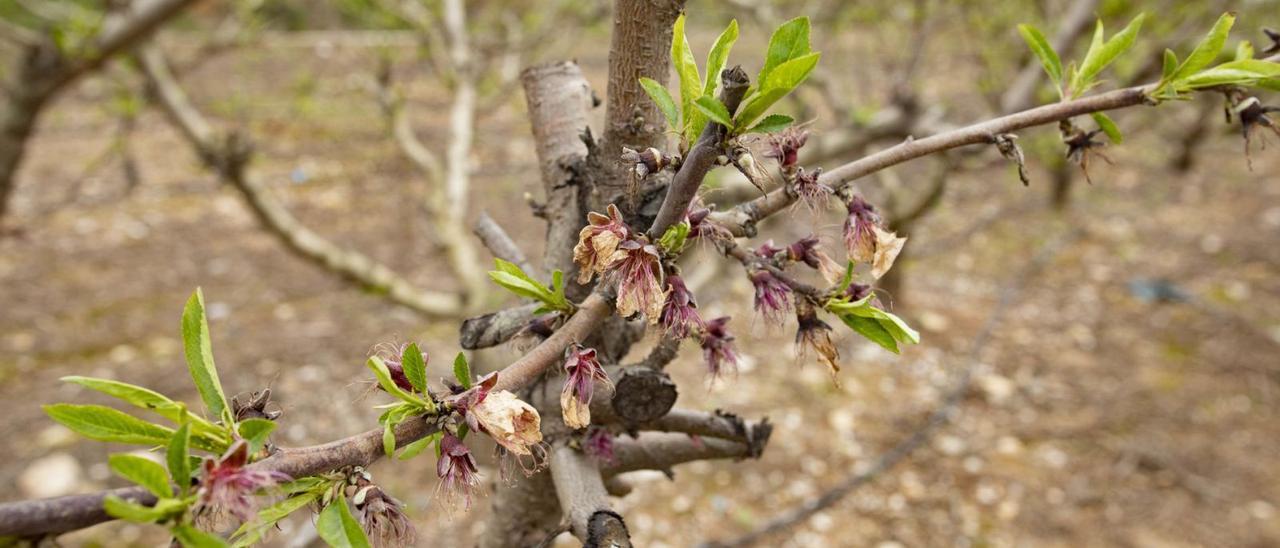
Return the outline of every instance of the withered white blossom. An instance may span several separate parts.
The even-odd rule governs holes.
[[[617,207],[610,203],[607,208],[608,215],[592,212],[588,213],[588,224],[580,231],[578,243],[574,246],[574,261],[579,270],[577,279],[580,284],[587,284],[596,273],[602,274],[616,262],[626,257],[626,252],[619,249],[619,245],[630,235],[630,231]]]
[[[536,409],[507,390],[501,390],[490,393],[477,405],[470,410],[470,414],[474,416],[482,430],[489,435],[499,444],[515,455],[531,455],[530,447],[541,442],[540,417]]]
[[[832,328],[826,323],[817,317],[816,312],[812,306],[803,306],[798,309],[797,318],[799,327],[796,336],[797,354],[804,360],[811,354],[817,357],[818,361],[826,365],[834,383],[839,387],[839,381],[837,375],[840,369],[838,362],[839,358],[839,352],[831,338]]]
[[[906,242],[906,238],[897,235],[881,227],[881,219],[874,207],[858,196],[854,196],[847,205],[849,213],[844,226],[844,240],[851,260],[861,263],[870,263],[872,267],[871,272],[873,277],[879,278],[889,271]]]
[[[626,240],[619,245],[619,251],[623,253],[623,258],[613,263],[609,273],[618,282],[618,292],[616,304],[618,314],[625,318],[637,313],[643,313],[651,324],[658,324],[666,298],[666,292],[663,288],[663,273],[660,261],[660,256],[656,246],[633,240]]]
[[[566,349],[564,366],[567,376],[561,394],[562,415],[566,425],[573,429],[583,428],[591,423],[590,404],[593,397],[596,381],[600,382],[607,386],[612,386],[610,380],[597,359],[595,349],[587,348],[574,344]]]

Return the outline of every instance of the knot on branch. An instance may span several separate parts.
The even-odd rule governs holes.
[[[610,510],[598,510],[589,517],[587,537],[584,541],[583,548],[628,548],[632,546],[626,525],[621,515]]]
[[[615,413],[627,424],[638,424],[655,420],[667,414],[674,405],[678,395],[677,386],[666,373],[656,369],[640,366],[630,366],[625,369],[616,384],[612,405]]]
[[[1020,180],[1025,186],[1029,186],[1030,181],[1026,170],[1024,153],[1016,141],[1019,137],[1015,134],[1007,133],[995,135],[992,140],[1003,157],[1015,163],[1017,167]]]

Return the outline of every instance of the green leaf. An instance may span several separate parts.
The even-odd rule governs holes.
[[[139,408],[151,410],[166,418],[177,422],[181,420],[183,413],[180,405],[164,395],[143,387],[112,380],[78,376],[61,377],[62,381],[74,383],[111,396],[119,399]]]
[[[147,458],[141,456],[128,454],[113,454],[108,457],[109,467],[118,475],[143,487],[159,498],[170,497],[174,495],[169,482],[169,475],[163,466]]]
[[[408,460],[418,455],[433,444],[438,442],[443,437],[443,432],[437,431],[425,437],[408,444],[402,449],[400,454],[397,458],[400,460]]]
[[[312,491],[280,501],[259,511],[254,520],[244,523],[232,536],[235,540],[233,545],[238,548],[248,547],[256,543],[278,522],[294,512],[306,507],[317,500],[322,496],[323,491]]]
[[[1209,70],[1234,70],[1248,72],[1253,74],[1257,77],[1262,78],[1280,76],[1280,63],[1256,59],[1242,59],[1228,62],[1219,65]]]
[[[1045,71],[1058,88],[1061,89],[1062,75],[1062,64],[1060,58],[1043,34],[1034,26],[1024,24],[1018,26],[1018,30],[1027,44],[1040,61]]]
[[[1162,82],[1167,82],[1172,81],[1172,78],[1177,69],[1178,61],[1176,54],[1171,49],[1166,49],[1164,53],[1162,75]]]
[[[472,385],[472,376],[466,356],[463,352],[459,352],[455,358],[453,365],[453,371],[455,378],[464,389],[469,389]]]
[[[372,370],[380,386],[391,395],[402,401],[420,405],[424,403],[422,399],[415,396],[405,391],[398,386],[391,377],[390,373],[385,363],[378,356],[371,356],[366,363],[367,367]]]
[[[866,305],[852,311],[852,315],[873,319],[879,322],[884,329],[899,343],[918,344],[920,340],[919,333],[912,328],[896,315],[869,305]]]
[[[389,421],[384,426],[382,438],[383,448],[386,455],[391,456],[393,455],[396,447],[396,437],[394,432],[394,428],[397,423]]]
[[[767,111],[775,103],[791,92],[808,77],[820,59],[820,53],[814,52],[783,63],[771,71],[767,80],[762,81],[760,89],[746,99],[736,118],[736,127],[740,129],[748,127]]]
[[[238,426],[238,430],[240,437],[247,441],[249,445],[249,451],[250,455],[258,453],[262,449],[271,433],[276,429],[277,423],[268,419],[258,418],[250,418],[240,422]]]
[[[900,353],[897,341],[891,333],[877,320],[852,314],[848,314],[839,316],[843,323],[862,336],[886,349],[896,354]]]
[[[1231,28],[1235,20],[1235,13],[1228,12],[1221,15],[1214,26],[1176,70],[1172,78],[1174,80],[1182,80],[1200,71],[1211,64],[1219,55],[1226,41]]]
[[[228,546],[227,542],[220,537],[200,530],[187,524],[178,524],[172,530],[175,539],[185,548],[222,548]]]
[[[767,81],[770,74],[777,68],[787,62],[809,54],[810,50],[810,22],[808,17],[801,16],[791,20],[778,27],[773,33],[767,50],[765,62],[756,81],[762,84]]]
[[[680,82],[681,101],[683,118],[688,126],[695,100],[702,95],[702,80],[699,74],[698,68],[685,33],[686,16],[682,13],[677,19],[673,27],[671,58]]]
[[[490,271],[488,274],[494,282],[519,296],[545,302],[549,296],[549,291],[540,284],[528,278],[501,271]]]
[[[165,427],[149,423],[120,411],[100,405],[81,405],[61,403],[43,406],[44,411],[52,418],[70,429],[84,436],[97,441],[156,446],[166,444],[174,431]]]
[[[333,548],[369,548],[370,544],[358,522],[353,517],[347,505],[345,498],[339,498],[331,503],[322,510],[316,521],[316,530],[320,537]]]
[[[1079,69],[1073,77],[1071,87],[1072,96],[1078,96],[1089,88],[1093,86],[1098,75],[1118,57],[1132,46],[1146,16],[1144,12],[1134,18],[1124,29],[1109,40],[1103,41],[1103,25],[1100,19],[1097,23],[1092,43]]]
[[[190,453],[190,423],[184,422],[175,432],[167,446],[166,459],[168,470],[172,482],[178,486],[178,494],[183,497],[187,496],[191,486],[192,470],[189,459]]]
[[[660,109],[667,121],[669,126],[673,129],[679,129],[679,113],[678,108],[668,91],[663,85],[656,81],[646,77],[642,77],[638,79],[641,87]]]
[[[209,328],[205,314],[204,301],[201,289],[197,288],[185,306],[182,318],[182,330],[186,360],[193,380],[211,416],[220,418],[228,424],[232,422],[229,412],[229,407],[219,379],[212,353]]]
[[[1237,46],[1233,60],[1242,60],[1254,58],[1255,53],[1253,45],[1247,40],[1242,40]]]
[[[696,100],[695,106],[700,110],[711,120],[729,129],[734,127],[733,121],[725,105],[716,98],[710,95],[704,95]]]
[[[791,125],[795,121],[792,117],[780,114],[772,114],[765,117],[758,123],[747,131],[747,133],[770,133],[780,131]]]
[[[691,227],[688,222],[680,222],[669,227],[659,240],[659,245],[663,251],[669,254],[674,254],[682,251],[686,243]]]
[[[1265,67],[1252,65],[1257,64],[1280,66],[1274,63],[1270,63],[1258,60],[1232,61],[1210,69],[1201,71],[1175,83],[1179,89],[1198,89],[1226,85],[1240,85],[1245,86],[1264,85],[1267,80],[1275,77],[1276,73]]]
[[[103,498],[103,507],[107,514],[115,518],[138,523],[153,523],[167,516],[167,511],[158,507],[150,507],[141,505],[110,494]]]
[[[422,356],[421,351],[416,343],[411,343],[405,347],[402,356],[402,364],[403,370],[410,384],[418,391],[425,394],[426,392],[426,364]]]
[[[711,48],[707,59],[705,80],[703,88],[703,95],[714,95],[718,87],[721,73],[726,64],[731,49],[739,36],[739,27],[735,18],[719,36]]]
[[[1123,137],[1119,129],[1114,122],[1105,114],[1101,112],[1095,112],[1090,115],[1100,128],[1114,144],[1119,144],[1123,141]]]

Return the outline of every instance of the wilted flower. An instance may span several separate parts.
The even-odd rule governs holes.
[[[761,258],[770,259],[774,258],[779,253],[785,251],[785,248],[779,247],[774,244],[773,240],[768,240],[756,249],[755,254]]]
[[[474,406],[467,415],[469,422],[473,417],[480,431],[488,434],[500,445],[515,455],[531,455],[530,447],[543,441],[540,429],[540,416],[532,406],[516,397],[513,393],[503,390],[494,392],[490,392],[479,404]]]
[[[1241,129],[1245,144],[1245,154],[1250,169],[1252,169],[1252,162],[1250,152],[1253,136],[1262,128],[1269,129],[1280,137],[1280,126],[1268,114],[1274,112],[1280,112],[1280,107],[1263,105],[1257,97],[1249,97],[1241,101],[1232,109],[1238,116],[1241,123]],[[1259,138],[1265,150],[1266,141]]]
[[[697,312],[697,305],[692,294],[679,275],[669,275],[667,279],[668,289],[666,299],[661,316],[661,323],[670,335],[677,338],[685,338],[693,328],[702,326],[703,322]]]
[[[805,145],[809,132],[792,126],[780,132],[770,134],[767,139],[769,149],[764,153],[765,157],[773,158],[777,160],[784,173],[787,172],[795,166],[798,160],[798,151]]]
[[[613,434],[604,428],[598,427],[591,427],[584,438],[583,445],[584,452],[607,464],[615,463],[616,457],[613,446]]]
[[[812,306],[806,305],[798,308],[797,312],[798,328],[795,342],[797,346],[799,356],[803,359],[812,353],[823,363],[827,366],[834,382],[839,385],[837,374],[840,370],[838,363],[839,353],[831,339],[832,328],[820,319]]]
[[[855,283],[851,283],[845,291],[844,296],[851,302],[856,302],[865,298],[871,294],[872,290],[871,286],[867,284]]]
[[[818,210],[824,208],[833,192],[831,188],[819,182],[819,178],[822,172],[822,168],[816,168],[812,171],[806,171],[803,167],[799,167],[791,188],[799,199],[811,210]]]
[[[817,270],[828,283],[834,283],[843,277],[844,269],[828,255],[820,249],[820,241],[817,236],[812,235],[795,242],[786,248],[788,260],[802,262],[808,266]]]
[[[881,220],[874,208],[859,196],[854,196],[847,205],[849,213],[844,226],[844,239],[850,258],[855,261],[871,263],[872,267],[871,273],[876,278],[883,276],[892,266],[907,239],[898,237],[895,233],[887,231],[880,226]]]
[[[608,386],[613,385],[597,359],[595,349],[585,348],[575,343],[566,349],[564,367],[567,375],[560,398],[564,422],[572,429],[582,428],[590,424],[591,417],[589,406],[592,399],[596,381]]]
[[[469,510],[471,503],[471,495],[479,484],[478,469],[473,455],[464,443],[452,433],[445,431],[439,445],[440,453],[437,463],[437,475],[441,482],[437,490],[443,489],[449,497],[461,495],[465,502],[465,508]]]
[[[399,388],[408,392],[413,392],[414,388],[405,374],[402,362],[404,350],[408,347],[408,343],[381,343],[374,347],[374,354],[386,365],[392,379]],[[429,363],[429,353],[421,352],[424,363]]]
[[[767,270],[761,269],[751,273],[750,278],[755,290],[754,306],[756,311],[760,313],[768,320],[781,321],[783,312],[790,309],[791,305],[790,299],[792,290],[776,276]]]
[[[619,252],[623,253],[622,259],[614,263],[610,273],[618,281],[617,312],[623,317],[628,317],[636,313],[643,313],[648,319],[650,324],[657,324],[661,315],[665,298],[665,293],[662,288],[662,270],[659,253],[656,246],[633,240],[626,240],[619,245]]]
[[[689,238],[702,238],[712,241],[727,241],[733,239],[733,234],[725,227],[709,220],[712,209],[699,206],[699,201],[695,199],[694,203],[686,212],[685,220],[690,224]]]
[[[631,230],[626,226],[620,211],[612,203],[607,207],[608,216],[593,212],[588,213],[588,225],[581,229],[578,242],[574,249],[574,262],[579,268],[577,281],[583,285],[590,281],[594,273],[602,273],[617,261],[622,260],[627,254],[618,248],[620,243],[629,236]]]
[[[734,338],[728,331],[727,327],[730,317],[726,316],[707,321],[703,330],[700,341],[705,361],[712,378],[718,377],[724,366],[734,367],[737,363],[737,356],[733,346]]]
[[[1063,139],[1067,147],[1066,155],[1067,159],[1080,165],[1088,183],[1093,184],[1089,171],[1089,164],[1092,156],[1097,156],[1109,163],[1114,163],[1100,150],[1106,146],[1105,142],[1094,140],[1097,136],[1101,134],[1103,130],[1095,130],[1086,132],[1079,130],[1073,130]]]
[[[400,502],[383,491],[378,485],[374,484],[363,474],[357,474],[354,485],[357,490],[352,497],[352,502],[356,510],[358,520],[367,537],[375,546],[386,547],[412,546],[416,540],[416,532],[411,522],[405,514]]]
[[[249,455],[247,441],[237,439],[219,459],[205,459],[197,493],[196,514],[215,522],[219,521],[216,516],[228,514],[243,522],[253,519],[258,509],[258,503],[255,495],[259,492],[291,479],[288,475],[277,471],[252,469],[247,467]]]
[[[474,429],[479,429],[477,418],[470,412],[482,404],[490,394],[490,390],[497,384],[498,372],[494,371],[475,381],[469,389],[464,389],[458,385],[449,386],[455,393],[444,398],[443,402],[464,416],[468,422],[470,427]]]

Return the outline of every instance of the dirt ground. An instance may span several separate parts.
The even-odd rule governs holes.
[[[1280,143],[1254,154],[1254,170],[1247,170],[1238,135],[1216,126],[1187,174],[1169,169],[1180,133],[1196,116],[1192,104],[1117,115],[1131,139],[1109,151],[1116,165],[1096,164],[1093,186],[1077,183],[1067,212],[1046,208],[1051,176],[1040,159],[1033,160],[1031,188],[1024,188],[992,150],[970,160],[951,178],[944,202],[912,235],[905,287],[894,309],[922,330],[924,343],[894,357],[842,332],[843,387],[835,388],[817,364],[800,365],[791,351],[792,333],[751,320],[749,286],[736,265],[723,264],[720,280],[698,292],[706,314],[732,314],[744,360],[740,371],[709,386],[696,352],[688,352],[670,368],[682,388],[680,405],[769,417],[777,426],[763,459],[733,464],[698,463],[676,468],[677,484],[656,473],[638,475],[636,491],[618,503],[640,546],[684,546],[738,534],[863,469],[919,426],[967,367],[975,376],[951,423],[901,464],[769,546],[1280,546],[1280,198]],[[127,196],[118,161],[85,173],[88,161],[108,146],[115,122],[100,105],[113,89],[108,79],[88,80],[48,110],[21,175],[14,219],[23,233],[0,241],[0,426],[8,442],[0,450],[0,480],[5,500],[23,499],[64,479],[72,493],[122,484],[105,467],[106,454],[122,448],[77,439],[42,414],[41,403],[106,401],[57,380],[71,374],[116,378],[194,401],[178,341],[180,307],[196,285],[206,294],[217,361],[230,394],[272,386],[284,410],[278,443],[297,446],[347,436],[375,424],[363,359],[378,342],[415,339],[431,351],[433,373],[443,377],[456,347],[456,321],[425,319],[343,283],[294,256],[258,226],[233,190],[217,185],[155,110],[143,114],[134,142],[143,182]],[[185,78],[195,101],[215,117],[247,125],[257,140],[255,166],[298,217],[334,240],[360,249],[423,285],[447,290],[452,285],[415,204],[422,182],[384,134],[376,104],[359,80],[374,71],[367,52],[356,47],[249,48],[210,61]],[[515,96],[480,120],[473,214],[494,211],[520,244],[538,256],[542,229],[521,196],[538,188],[523,103]],[[374,476],[411,507],[422,546],[468,546],[485,529],[487,499],[467,514],[447,516],[431,501],[436,488],[431,458],[375,467]],[[975,364],[967,351],[1002,290],[1039,249],[1069,233],[1076,234],[1027,285]],[[111,523],[63,538],[63,545],[156,546],[165,543],[152,529]],[[834,247],[840,218],[794,210],[794,221],[767,227],[768,236],[788,242],[817,228]],[[445,99],[419,77],[409,93],[423,136],[439,145],[432,119]],[[1150,280],[1166,280],[1188,297],[1182,302],[1145,302]],[[904,187],[923,183],[931,168],[925,163],[892,170]],[[297,546],[306,527],[291,521],[271,543]],[[602,93],[603,60],[583,54],[581,60]],[[479,358],[498,365],[516,354],[506,347]],[[883,196],[884,179],[861,184],[870,197]],[[495,291],[489,309],[510,301]]]

